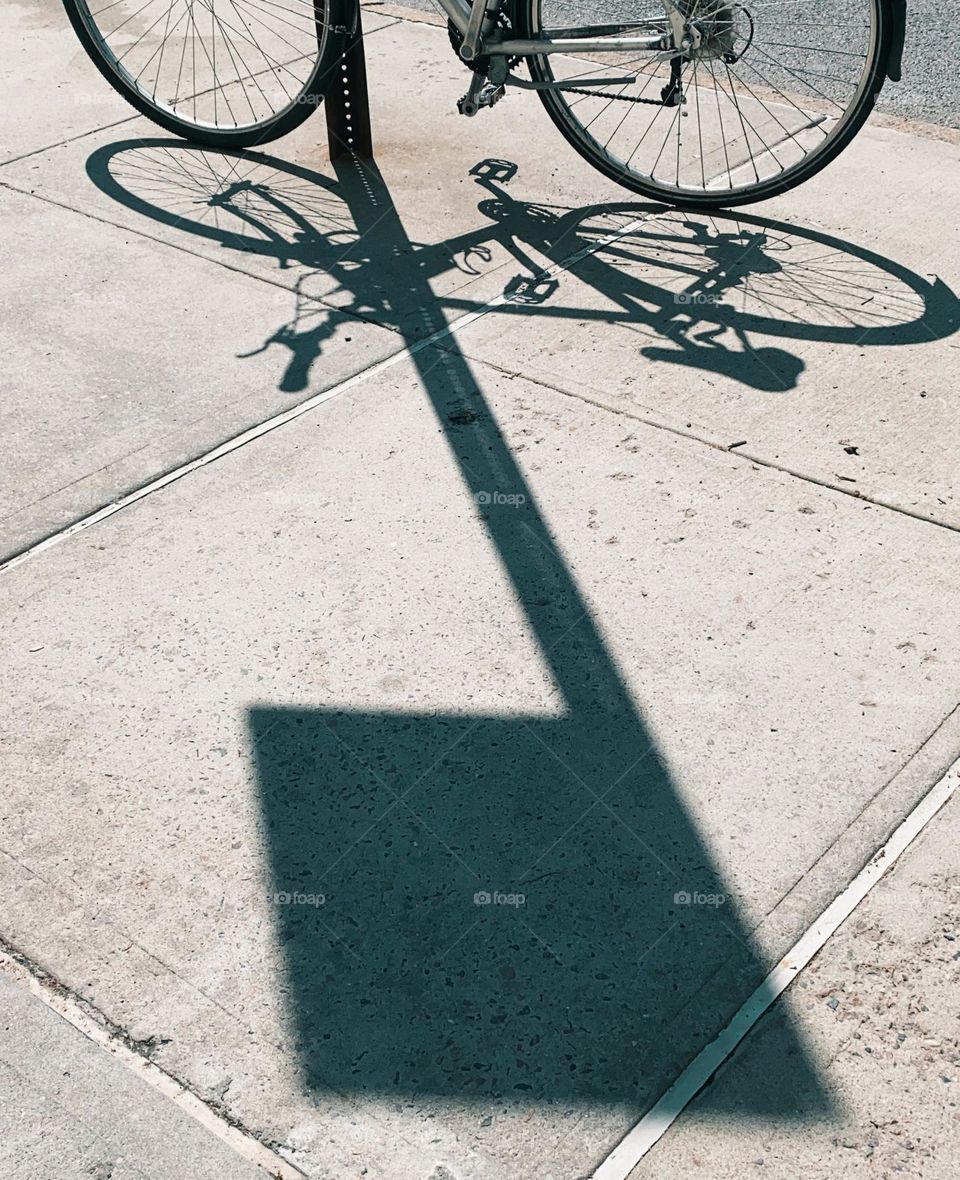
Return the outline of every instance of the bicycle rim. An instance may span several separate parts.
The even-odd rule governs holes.
[[[677,0],[695,44],[685,53],[598,53],[589,58],[553,54],[526,59],[536,81],[564,81],[576,89],[539,92],[548,113],[574,147],[605,174],[634,191],[674,205],[707,208],[735,205],[774,196],[809,178],[839,153],[867,118],[880,84],[889,31],[882,0],[691,0]],[[553,36],[556,30],[587,23],[597,26],[636,24],[670,30],[662,0],[591,0],[588,11],[568,0],[527,0],[528,37]],[[619,80],[614,85],[596,86],[599,78]]]
[[[204,134],[209,138],[257,136],[261,140],[276,134],[277,125],[299,122],[319,100],[318,83],[329,38],[329,0],[67,0],[68,13],[102,73],[137,107],[163,125]]]

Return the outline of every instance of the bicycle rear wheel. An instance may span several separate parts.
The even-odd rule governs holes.
[[[608,177],[645,196],[674,206],[704,209],[734,206],[775,196],[807,180],[843,150],[867,119],[883,81],[892,29],[888,0],[675,0],[693,43],[685,53],[594,53],[591,58],[552,54],[526,58],[532,77],[537,82],[565,81],[576,89],[538,91],[550,117],[577,151]],[[590,26],[589,36],[628,36],[657,29],[671,35],[667,6],[659,0],[518,0],[520,37],[554,37],[573,26]],[[617,85],[591,86],[591,79],[618,78]]]
[[[192,141],[219,147],[248,147],[265,143],[289,132],[311,114],[331,84],[347,42],[343,27],[346,0],[64,0],[65,9],[81,42],[104,77],[136,109],[162,127]]]

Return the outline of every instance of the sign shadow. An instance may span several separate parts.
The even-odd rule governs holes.
[[[298,708],[262,702],[249,709],[249,726],[268,839],[273,896],[305,1078],[317,1090],[400,1096],[429,1095],[464,1101],[605,1106],[635,1115],[653,1100],[768,973],[737,903],[686,808],[592,614],[484,397],[475,373],[453,340],[411,353],[413,366],[529,626],[529,633],[552,677],[559,703],[553,715],[525,714],[505,700],[503,715]],[[410,257],[412,247],[376,168],[350,160],[337,166],[340,185],[361,239],[373,229],[386,258]],[[794,1079],[789,1089],[758,1089],[754,1114],[805,1120],[828,1116],[832,1104],[796,1029],[782,1066]],[[445,324],[420,270],[408,265],[391,272],[406,276],[390,300],[426,310],[428,335]]]

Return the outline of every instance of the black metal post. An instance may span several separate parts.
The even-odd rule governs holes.
[[[331,162],[351,155],[372,161],[373,153],[360,5],[357,0],[354,27],[346,50],[336,70],[336,77],[324,99]]]

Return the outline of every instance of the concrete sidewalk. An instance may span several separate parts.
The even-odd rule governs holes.
[[[89,1039],[26,989],[22,981],[0,968],[0,1076],[4,1098],[0,1111],[0,1174],[20,1180],[55,1180],[74,1176],[98,1180],[181,1180],[186,1176],[215,1176],[224,1180],[264,1180],[268,1172],[238,1154],[104,1048]]]
[[[960,1152],[960,1058],[956,1006],[960,972],[960,876],[956,843],[958,807],[954,798],[797,981],[678,1124],[633,1173],[631,1180],[704,1175],[726,1179],[747,1176],[805,1177],[903,1175],[942,1180],[955,1176]],[[791,1087],[788,1050],[798,1025],[802,1027],[833,1099],[836,1117],[820,1122],[759,1121],[750,1116],[758,1087]]]
[[[949,201],[960,167],[939,140],[869,127],[844,157],[804,189],[737,217],[678,216],[637,204],[570,155],[534,101],[512,100],[471,122],[454,113],[464,80],[440,29],[387,8],[367,23],[374,110],[377,168],[329,167],[320,117],[263,155],[237,159],[170,141],[111,97],[46,3],[8,10],[25,39],[5,44],[28,101],[38,53],[68,82],[54,96],[58,119],[17,126],[0,178],[10,260],[0,298],[6,322],[1,547],[8,557],[320,393],[316,405],[0,575],[3,939],[170,1075],[311,1178],[546,1180],[590,1174],[960,753],[960,629],[949,604],[960,574],[955,448],[959,255]],[[796,1137],[845,1124],[846,1082],[799,998],[781,1005],[704,1101],[726,1129],[722,1147],[706,1159],[700,1105],[641,1164],[641,1175],[734,1174],[764,1136],[777,1135],[783,1175]],[[894,900],[953,878],[947,811],[937,823],[938,861],[911,860],[883,886]],[[846,928],[824,953],[833,992],[858,990],[868,962]],[[80,1106],[63,1126],[63,1176],[82,1176],[90,1158],[74,1129],[95,1116]],[[931,1116],[923,1176],[957,1162],[942,1119]],[[791,1065],[780,1088],[757,1084],[757,1042]],[[197,1142],[193,1176],[230,1175],[213,1145]],[[846,1168],[850,1149],[819,1141],[813,1174]],[[426,348],[421,342],[466,312],[482,315]],[[152,1161],[150,1143],[131,1127],[126,1154]],[[843,978],[837,947],[852,948],[857,979]],[[908,1089],[903,1101],[934,1104],[926,1088]]]

